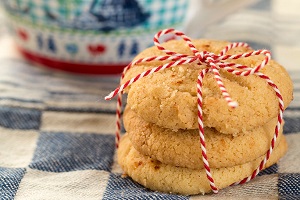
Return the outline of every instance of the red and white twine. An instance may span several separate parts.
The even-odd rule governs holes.
[[[269,77],[259,71],[268,63],[271,58],[271,53],[267,50],[259,50],[241,54],[233,55],[225,55],[229,50],[238,47],[248,47],[248,44],[244,43],[232,43],[228,45],[217,55],[213,53],[205,51],[199,52],[192,43],[191,39],[181,32],[173,29],[166,29],[158,32],[154,37],[154,43],[159,50],[163,51],[166,55],[141,58],[130,63],[124,70],[121,77],[121,82],[128,69],[137,64],[146,62],[157,61],[169,61],[168,63],[145,71],[121,85],[108,95],[104,99],[109,100],[118,95],[116,115],[117,120],[116,125],[116,147],[118,147],[120,138],[120,124],[122,101],[122,93],[124,89],[140,79],[154,73],[168,68],[190,63],[195,63],[201,65],[206,65],[207,67],[201,70],[199,73],[197,81],[197,99],[198,119],[198,123],[200,139],[200,143],[202,158],[208,181],[213,192],[217,193],[218,189],[214,181],[209,165],[206,149],[203,120],[202,105],[203,104],[202,93],[203,79],[207,73],[212,73],[219,87],[223,97],[227,102],[230,107],[234,108],[238,106],[237,102],[232,100],[224,85],[219,72],[222,69],[237,76],[246,76],[255,74],[266,81],[268,85],[272,87],[275,92],[279,102],[279,108],[278,121],[274,131],[274,135],[269,149],[266,153],[264,158],[259,165],[253,172],[251,176],[247,177],[233,185],[246,183],[256,177],[257,174],[262,170],[270,156],[274,148],[277,137],[282,123],[284,106],[283,99],[278,88]],[[160,44],[159,40],[160,36],[172,33],[182,38],[191,50],[193,55],[180,54],[166,49]],[[256,67],[252,68],[234,63],[229,63],[224,60],[243,58],[261,54],[265,55],[264,60]]]

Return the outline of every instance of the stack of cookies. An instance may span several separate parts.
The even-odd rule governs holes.
[[[207,179],[201,155],[197,117],[197,101],[196,84],[199,71],[207,66],[192,63],[178,66],[161,71],[145,77],[134,83],[125,91],[128,93],[127,104],[123,117],[126,133],[120,141],[118,152],[118,161],[124,172],[137,182],[148,188],[157,191],[188,195],[212,192]],[[220,70],[221,76],[228,92],[234,100],[240,104],[236,109],[228,107],[212,74],[208,73],[203,79],[203,120],[207,154],[212,174],[219,189],[226,187],[251,175],[258,166],[270,146],[276,124],[279,108],[278,99],[273,89],[262,79],[255,75],[245,77],[239,76]],[[261,71],[270,78],[278,87],[283,97],[285,108],[291,102],[293,89],[292,82],[286,70],[272,59]],[[287,144],[281,128],[272,153],[265,167],[269,166],[277,162],[285,153],[287,149]],[[208,51],[217,54],[229,43],[223,41],[201,40],[194,40],[193,43],[199,51]],[[167,63],[160,61],[141,63],[131,68],[125,75],[124,82],[149,69]],[[191,54],[189,48],[184,41],[170,41],[162,45],[167,49],[171,49],[183,54]],[[251,67],[257,66],[263,60],[263,56],[259,55],[229,61]],[[151,47],[138,55],[136,59],[164,54],[155,47]],[[227,54],[237,54],[252,51],[249,47],[239,47],[230,50]]]

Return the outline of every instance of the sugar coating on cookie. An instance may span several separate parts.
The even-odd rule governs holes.
[[[118,152],[118,161],[124,172],[130,176],[134,180],[146,187],[156,191],[171,193],[176,193],[186,195],[201,194],[212,192],[204,170],[204,169],[199,170],[177,167],[164,164],[140,153],[134,149],[128,136],[125,134],[121,140]],[[263,157],[261,157],[244,164],[231,167],[219,168],[218,169],[212,168],[212,174],[215,179],[215,183],[219,189],[225,188],[233,183],[242,179],[252,174],[253,170],[256,169]],[[265,166],[266,167],[270,166],[278,161],[285,153],[287,149],[287,144],[283,135],[281,142],[274,150]]]
[[[145,155],[147,155],[163,163],[181,167],[185,167],[193,169],[203,169],[203,163],[201,155],[201,150],[199,142],[199,131],[195,129],[191,130],[183,130],[181,129],[175,132],[170,129],[163,128],[145,121],[128,108],[126,108],[123,116],[124,126],[131,141],[133,146],[140,152]],[[214,129],[210,128],[205,128],[204,133],[205,133],[206,147],[209,163],[212,168],[228,167],[249,162],[265,154],[269,147],[274,134],[274,128],[278,122],[276,117],[264,125],[256,128],[250,131],[247,131],[236,136],[225,134],[221,134]],[[282,127],[281,129],[275,145],[277,146],[282,136]]]
[[[133,84],[127,89],[128,95],[127,103],[130,108],[146,121],[157,124],[159,126],[174,130],[183,129],[197,129],[197,109],[196,82],[199,71],[207,66],[192,63],[178,66],[158,72],[143,78]],[[256,75],[252,75],[245,77],[233,75],[220,69],[220,73],[225,86],[233,100],[237,101],[239,105],[235,110],[227,106],[227,102],[223,99],[219,88],[212,74],[208,73],[205,77],[203,83],[203,122],[206,127],[214,128],[219,132],[227,134],[237,134],[265,124],[278,114],[278,99],[273,89],[267,85],[266,81],[260,78]],[[270,77],[272,81],[276,84],[281,92],[286,107],[291,101],[293,88],[291,79],[285,69],[273,60],[272,60],[260,71]],[[202,40],[193,40],[193,43],[199,51],[205,50],[217,54],[229,43],[224,41]],[[156,62],[142,63],[132,67],[125,75],[124,82],[146,70],[167,63],[160,61],[154,61]],[[184,41],[171,41],[163,44],[164,48],[175,50],[180,53],[191,54],[190,50]],[[263,56],[259,55],[227,61],[253,67],[257,65],[263,60]],[[136,59],[150,56],[165,55],[160,51],[155,47],[151,47],[138,55]],[[239,47],[230,50],[227,54],[238,54],[251,51],[251,48]]]

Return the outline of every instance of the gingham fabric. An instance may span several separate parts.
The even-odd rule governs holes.
[[[91,17],[88,11],[94,4],[96,12],[100,13],[101,4],[104,0],[28,0],[2,0],[2,2],[8,12],[15,16],[32,22],[38,26],[49,27],[72,28],[72,24],[78,22],[78,17],[82,18]],[[170,0],[159,1],[147,0],[136,0],[142,12],[149,13],[149,20],[141,25],[142,28],[151,29],[159,27],[164,27],[167,25],[177,25],[183,21],[188,5],[189,0],[176,0],[178,1]],[[84,20],[85,23],[77,27],[90,26],[92,31],[97,30],[96,22],[92,20],[93,24],[88,25],[88,20]],[[109,2],[114,5],[114,1],[106,1]],[[141,28],[140,25],[137,29]]]
[[[271,49],[274,58],[286,66],[294,82],[294,100],[284,114],[285,123],[284,130],[289,146],[287,154],[276,164],[265,170],[257,177],[247,184],[229,187],[220,191],[218,194],[200,195],[190,197],[149,191],[129,178],[121,177],[122,172],[115,160],[114,133],[116,100],[105,102],[104,97],[118,85],[119,76],[108,76],[93,77],[78,75],[70,75],[32,66],[28,63],[20,59],[1,59],[0,78],[0,199],[38,200],[43,199],[131,199],[189,199],[193,200],[202,199],[300,199],[300,57],[300,47],[297,42],[285,43],[262,43],[250,37],[245,39],[251,43],[254,47]],[[280,10],[282,6],[279,2],[263,1],[268,2],[249,8],[245,14],[250,13],[255,9],[260,8],[254,15],[265,15],[262,8],[269,12],[272,8]],[[296,31],[300,28],[291,23],[286,25],[286,29]],[[229,18],[218,25],[233,22]],[[293,6],[285,16],[292,15]],[[206,35],[211,35],[208,29]],[[242,12],[236,14],[243,16]],[[234,37],[233,32],[229,37]]]

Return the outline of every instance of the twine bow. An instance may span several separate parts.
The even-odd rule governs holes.
[[[128,69],[137,64],[146,62],[157,61],[171,61],[163,65],[145,71],[121,85],[108,95],[104,100],[109,100],[118,95],[116,115],[117,120],[116,125],[116,147],[118,147],[120,138],[120,123],[122,100],[122,93],[124,89],[140,79],[149,75],[165,69],[181,65],[183,64],[194,63],[207,66],[199,72],[197,82],[197,94],[198,124],[200,139],[200,143],[202,158],[208,181],[213,192],[217,194],[218,190],[215,184],[209,165],[206,149],[204,131],[202,107],[202,89],[204,76],[208,73],[212,73],[219,87],[223,97],[227,102],[230,107],[234,108],[238,106],[237,102],[232,100],[225,87],[219,72],[220,68],[236,76],[248,76],[254,74],[266,81],[268,85],[272,87],[278,98],[279,106],[279,110],[277,118],[278,120],[274,131],[274,135],[271,141],[270,146],[259,166],[255,169],[251,175],[238,182],[231,185],[243,184],[253,179],[262,170],[270,156],[274,148],[282,122],[282,116],[284,108],[283,99],[278,88],[269,77],[259,71],[268,63],[271,58],[271,53],[267,50],[259,50],[241,54],[233,55],[225,55],[229,50],[238,47],[248,47],[248,44],[244,43],[232,43],[228,45],[217,55],[213,53],[205,51],[199,52],[192,43],[191,39],[181,32],[173,29],[166,29],[158,32],[154,37],[154,43],[159,50],[163,51],[166,55],[141,58],[130,63],[124,70],[121,77],[121,82]],[[170,32],[180,37],[185,41],[194,55],[187,55],[174,52],[164,48],[160,43],[158,39],[163,35],[169,34]],[[257,66],[253,68],[234,63],[226,62],[227,59],[233,59],[233,60],[261,54],[265,55],[264,60]]]

